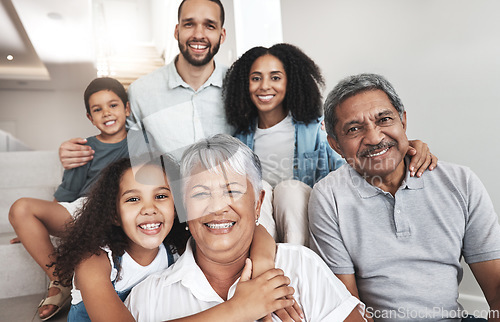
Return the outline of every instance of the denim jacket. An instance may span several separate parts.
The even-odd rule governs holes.
[[[292,121],[295,127],[295,142],[293,170],[293,179],[301,181],[312,187],[317,182],[324,177],[331,171],[337,169],[346,162],[328,145],[325,131],[321,129],[321,122],[324,118],[322,117],[309,123],[299,122],[292,118]],[[256,120],[251,124],[249,133],[238,132],[234,136],[239,139],[251,149],[254,150],[254,136],[257,123]]]

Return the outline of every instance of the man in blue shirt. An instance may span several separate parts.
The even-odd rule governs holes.
[[[201,138],[218,133],[234,134],[232,128],[226,123],[221,94],[223,79],[227,68],[217,65],[214,58],[226,36],[226,32],[223,27],[225,16],[224,9],[220,0],[183,0],[179,7],[178,20],[174,35],[178,42],[180,53],[171,63],[154,71],[132,83],[128,91],[131,108],[131,115],[127,121],[129,129],[144,130],[155,139],[161,152],[172,153],[178,158],[186,146]],[[94,151],[86,144],[85,139],[77,138],[62,143],[59,151],[61,162],[66,169],[80,166],[92,159]],[[130,145],[138,141],[129,137],[129,152],[134,154],[134,148]]]

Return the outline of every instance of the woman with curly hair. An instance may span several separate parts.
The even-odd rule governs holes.
[[[168,157],[162,157],[140,166],[132,166],[128,158],[113,163],[103,170],[98,181],[93,188],[76,219],[70,223],[55,252],[55,272],[64,286],[71,286],[73,281],[72,303],[68,317],[68,322],[83,321],[135,321],[123,302],[132,288],[151,274],[162,271],[172,264],[184,250],[189,236],[185,223],[181,224],[177,218],[173,198],[180,196],[170,188],[169,181],[180,179],[178,165]],[[270,287],[263,291],[261,282],[249,281],[252,267],[248,265],[245,269],[245,277],[240,280],[248,283],[240,293],[238,287],[232,300],[190,317],[185,317],[180,321],[218,321],[222,315],[232,319],[254,321],[257,313],[271,308],[282,309],[294,304],[292,300],[281,300],[282,296],[292,294],[286,290],[275,297],[271,304],[270,297],[261,296],[253,301],[248,300],[248,291],[270,294],[278,287]],[[301,311],[294,306],[294,310]]]
[[[289,44],[278,44],[269,48],[255,47],[249,50],[233,64],[226,75],[223,92],[227,122],[237,128],[236,136],[258,155],[262,163],[264,183],[267,197],[262,211],[267,215],[260,221],[278,241],[306,245],[308,240],[307,203],[312,186],[331,171],[336,169],[344,163],[343,159],[329,147],[325,133],[321,128],[322,115],[321,88],[324,83],[319,67],[297,47]],[[274,222],[269,214],[274,214]]]
[[[330,172],[344,164],[344,160],[328,144],[325,132],[322,128],[322,105],[321,90],[325,83],[319,68],[312,59],[295,46],[283,43],[268,48],[262,47],[254,47],[241,56],[231,67],[225,77],[223,89],[224,106],[228,123],[236,128],[236,136],[256,153],[261,160],[266,196],[262,211],[261,222],[278,241],[308,245],[308,229],[307,208],[309,196],[312,186]],[[415,156],[411,165],[423,172],[429,165],[435,166],[426,144],[420,141],[411,141],[414,148],[408,153]]]

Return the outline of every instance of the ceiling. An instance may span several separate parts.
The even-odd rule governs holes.
[[[119,79],[126,85],[141,75],[150,72],[165,63],[152,41],[152,0],[0,0],[0,89],[19,90],[27,89],[32,90],[80,89],[99,74],[96,68],[98,61],[107,63],[106,69],[110,75]],[[118,50],[113,50],[109,38],[127,44],[126,50],[123,46]],[[117,32],[118,37],[111,32]],[[132,35],[131,30],[137,31]]]

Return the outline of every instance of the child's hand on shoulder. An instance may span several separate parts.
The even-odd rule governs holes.
[[[250,279],[252,271],[252,261],[247,259],[234,295],[229,301],[232,301],[235,310],[239,311],[241,320],[256,320],[265,317],[263,321],[270,321],[270,313],[275,312],[282,321],[301,321],[302,312],[300,308],[293,298],[294,289],[289,286],[290,278],[286,277],[281,269],[270,269],[254,279]]]

